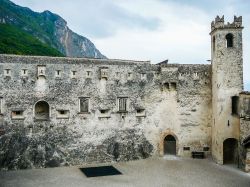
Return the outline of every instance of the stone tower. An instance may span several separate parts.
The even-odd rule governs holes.
[[[238,95],[243,89],[243,75],[242,42],[242,17],[236,17],[235,15],[233,23],[224,24],[224,15],[221,19],[218,15],[215,20],[211,24],[211,48],[212,70],[212,108],[213,112],[212,125],[212,156],[217,163],[223,164],[225,159],[231,155],[235,163],[237,163],[238,157],[238,150],[237,148],[239,136],[239,118],[237,109]],[[228,143],[228,148],[226,147]]]

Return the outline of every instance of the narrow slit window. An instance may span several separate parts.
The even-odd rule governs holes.
[[[28,70],[26,69],[22,69],[21,74],[23,76],[27,76],[28,74]]]
[[[4,75],[7,76],[11,76],[11,70],[9,69],[5,69],[4,71]]]
[[[126,112],[127,110],[127,98],[118,98],[118,108],[119,112]]]
[[[56,70],[56,77],[61,77],[61,70]]]
[[[92,75],[92,71],[87,71],[86,74],[89,79]]]
[[[78,71],[71,71],[71,78],[76,78],[77,72]]]
[[[80,113],[88,113],[89,111],[89,98],[83,97],[84,98],[79,98],[80,108]]]
[[[3,112],[3,100],[0,96],[0,114],[4,113]]]
[[[213,42],[212,40],[213,44],[212,47],[213,45],[213,51],[215,51],[216,43],[215,44],[216,40],[214,35],[213,38]]]

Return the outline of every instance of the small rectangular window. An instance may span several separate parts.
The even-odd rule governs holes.
[[[110,110],[108,109],[101,109],[100,112],[99,118],[110,118]]]
[[[28,70],[26,69],[22,69],[21,72],[22,77],[23,76],[27,76],[28,74]]]
[[[132,72],[128,72],[127,77],[128,80],[132,80],[133,79],[133,75]]]
[[[127,112],[127,98],[125,97],[121,98],[118,98],[118,108],[119,112]]]
[[[203,147],[203,151],[209,151],[209,147]]]
[[[177,87],[175,82],[171,82],[171,88],[172,90],[176,90],[176,86]]]
[[[4,75],[7,76],[11,76],[11,70],[9,69],[5,69],[4,71]]]
[[[188,146],[184,147],[183,148],[184,151],[189,151],[190,149],[190,147],[186,147]]]
[[[71,71],[71,78],[76,78],[77,75],[77,71]]]
[[[82,98],[79,98],[80,112],[81,113],[88,113],[89,111],[89,98],[85,97],[80,97]]]
[[[237,96],[233,96],[232,99],[232,114],[234,115],[238,115],[238,111],[239,101],[239,97]]]
[[[136,117],[145,117],[146,115],[145,109],[136,109]]]
[[[38,72],[38,76],[45,76],[46,66],[44,65],[38,65],[37,68]]]
[[[22,110],[15,110],[17,111],[12,111],[12,116],[11,114],[12,119],[24,119],[23,112]]]
[[[92,71],[86,71],[86,76],[87,78],[91,78],[92,76]]]
[[[56,70],[55,75],[57,77],[61,77],[61,70]]]
[[[65,119],[69,118],[69,113],[70,115],[69,110],[57,110],[57,118],[60,119]]]
[[[141,73],[141,79],[144,80],[146,79],[146,73]]]

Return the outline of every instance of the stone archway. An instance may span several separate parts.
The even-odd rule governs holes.
[[[39,120],[48,120],[50,116],[50,109],[49,104],[45,101],[38,101],[35,105],[34,110],[35,118]]]
[[[176,155],[176,141],[175,137],[171,135],[167,135],[164,140],[164,155]]]
[[[229,139],[225,139],[223,143],[223,164],[238,164],[238,140],[234,138],[227,138]]]
[[[166,141],[172,140],[176,140],[171,143],[174,144],[175,144],[175,149],[171,149],[174,151],[175,151],[175,155],[178,155],[179,145],[179,141],[177,137],[172,131],[168,130],[166,131],[160,135],[160,141],[158,145],[159,154],[160,156],[164,156],[165,154],[165,144],[166,146],[165,141],[168,140]],[[169,143],[171,144],[170,141]]]

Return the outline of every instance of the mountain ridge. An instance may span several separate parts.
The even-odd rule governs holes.
[[[95,46],[89,39],[74,32],[67,26],[67,22],[59,15],[55,14],[48,10],[46,10],[40,13],[34,11],[27,7],[23,7],[19,6],[8,0],[0,0],[0,23],[13,25],[30,34],[44,43],[56,49],[60,52],[66,56],[71,57],[79,57],[102,58],[106,58]]]

